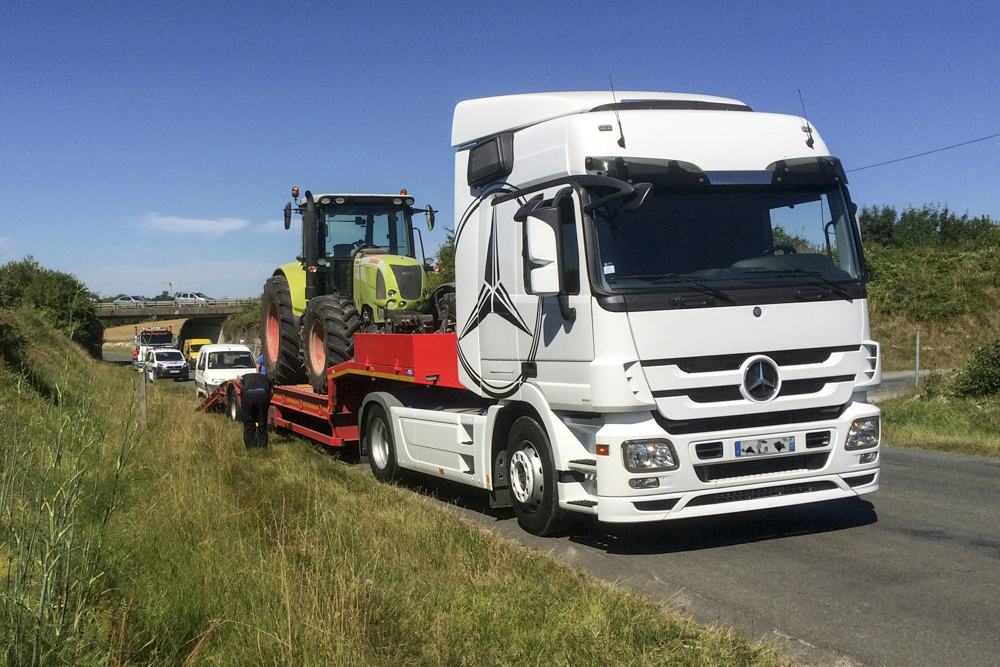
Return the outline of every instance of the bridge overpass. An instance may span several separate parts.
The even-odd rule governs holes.
[[[206,318],[224,318],[229,315],[245,312],[258,303],[260,299],[241,299],[223,300],[219,299],[201,303],[166,301],[148,301],[141,303],[95,303],[95,313],[99,319],[132,318],[145,318],[149,317],[201,319]]]

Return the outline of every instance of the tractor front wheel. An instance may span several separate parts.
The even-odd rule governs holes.
[[[273,276],[265,282],[261,304],[261,313],[262,317],[260,335],[266,373],[278,384],[297,384],[303,380],[303,369],[299,354],[300,341],[296,319],[292,310],[292,301],[287,279],[283,276]]]
[[[361,319],[352,299],[338,295],[328,295],[311,298],[302,317],[301,338],[303,342],[303,361],[309,381],[317,393],[326,393],[328,388],[326,370],[332,366],[354,358],[354,334],[360,329]]]

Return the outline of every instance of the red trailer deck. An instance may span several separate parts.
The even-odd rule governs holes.
[[[328,446],[341,447],[359,441],[358,411],[366,395],[370,392],[399,387],[400,382],[412,385],[464,389],[459,381],[457,361],[457,336],[453,333],[443,334],[355,334],[355,359],[329,368],[327,372],[328,383],[326,395],[315,393],[310,385],[280,385],[275,387],[271,403],[270,422],[277,428],[287,429]],[[206,411],[225,404],[231,393],[238,401],[238,388],[231,382],[221,386],[199,406],[199,410]]]

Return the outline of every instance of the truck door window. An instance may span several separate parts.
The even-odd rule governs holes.
[[[580,294],[580,259],[576,220],[576,205],[574,197],[563,197],[559,204],[562,227],[561,237],[562,241],[561,251],[562,255],[561,274],[562,289],[565,293],[575,295]]]
[[[580,293],[580,261],[579,244],[577,236],[578,232],[576,221],[576,205],[574,197],[566,196],[561,199],[559,205],[562,228],[561,233],[561,262],[560,267],[562,292],[574,296]],[[522,255],[523,281],[525,292],[530,294],[530,263],[527,258],[527,245],[524,239],[525,230],[522,226]],[[552,206],[552,199],[541,202],[543,206]]]

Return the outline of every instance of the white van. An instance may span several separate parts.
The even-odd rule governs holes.
[[[239,344],[210,344],[201,346],[198,355],[194,375],[195,388],[197,396],[207,396],[225,382],[236,378],[247,373],[254,373],[256,368],[255,361],[251,351],[247,346]]]

